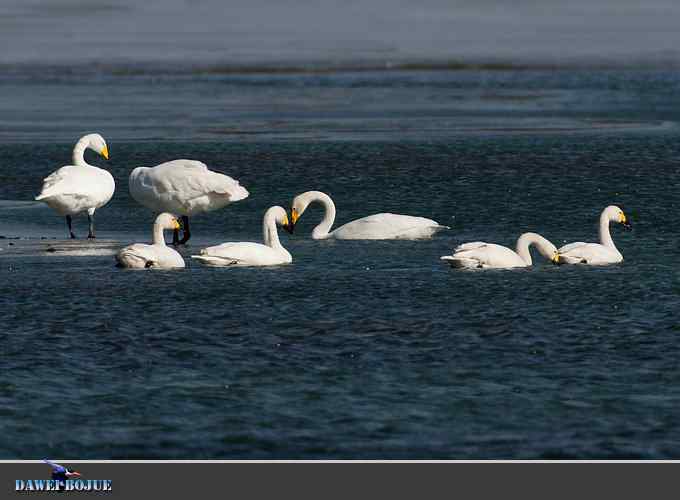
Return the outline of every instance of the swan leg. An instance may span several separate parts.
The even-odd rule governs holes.
[[[189,240],[191,236],[188,216],[182,216],[182,224],[183,236],[181,240],[179,240],[179,244],[185,244]]]
[[[76,236],[72,228],[72,219],[71,215],[66,215],[66,220],[71,239],[76,239]]]
[[[88,235],[88,239],[94,239],[96,238],[94,228],[94,214],[92,214],[88,213],[89,230]]]

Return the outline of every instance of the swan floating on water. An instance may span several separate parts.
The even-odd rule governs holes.
[[[450,228],[427,218],[387,213],[381,213],[361,218],[350,222],[330,232],[335,219],[336,211],[335,205],[329,195],[319,191],[310,191],[297,195],[293,200],[291,212],[291,230],[310,204],[317,202],[324,206],[325,212],[322,222],[316,226],[312,232],[312,239],[326,239],[383,240],[390,239],[420,239],[429,238],[438,231]]]
[[[632,226],[622,210],[618,206],[610,205],[603,210],[600,216],[599,223],[599,235],[600,243],[594,243],[576,242],[565,245],[558,250],[558,263],[563,264],[576,264],[599,265],[618,263],[623,262],[623,256],[616,247],[611,236],[609,226],[611,222],[616,222],[622,224],[626,229],[630,230]]]
[[[494,268],[499,269],[504,268],[527,267],[532,265],[532,259],[529,249],[531,245],[535,246],[544,257],[556,263],[558,254],[557,249],[549,240],[536,233],[527,232],[522,234],[517,241],[515,251],[500,245],[483,242],[471,242],[460,245],[454,249],[453,256],[442,256],[441,260],[449,262],[452,267],[463,268]]]
[[[111,198],[115,190],[115,183],[111,174],[105,170],[88,164],[84,159],[84,152],[87,148],[93,150],[108,160],[109,156],[107,144],[100,134],[90,134],[82,137],[76,144],[73,150],[73,165],[63,166],[44,179],[41,193],[34,199],[44,202],[60,215],[65,216],[71,239],[77,238],[72,227],[72,216],[87,210],[89,225],[88,238],[95,238],[94,225],[94,216],[95,210],[105,205]]]
[[[201,213],[219,209],[231,203],[244,199],[249,196],[249,192],[234,179],[221,173],[209,170],[205,164],[199,161],[181,159],[171,161],[152,167],[137,167],[131,173],[129,179],[129,190],[132,197],[140,204],[156,212],[169,212],[181,215],[184,235],[180,241],[178,229],[173,234],[173,244],[185,244],[190,238],[189,217]]]
[[[132,244],[120,250],[116,256],[117,264],[120,267],[131,268],[185,268],[185,263],[181,255],[174,249],[166,246],[163,233],[164,230],[176,230],[180,228],[180,224],[176,216],[168,213],[162,213],[156,219],[153,228],[153,244]]]
[[[292,263],[292,255],[281,245],[276,226],[280,225],[291,233],[292,229],[285,209],[279,206],[273,206],[266,211],[263,220],[263,232],[264,244],[249,242],[224,243],[220,245],[206,248],[201,250],[201,255],[192,255],[192,258],[197,260],[204,264],[214,266],[268,266]]]

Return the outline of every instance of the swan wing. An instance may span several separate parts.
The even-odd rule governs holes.
[[[488,243],[479,241],[477,242],[472,242],[466,243],[459,245],[454,249],[454,253],[463,251],[467,250],[471,250],[483,247],[487,245],[487,244]]]
[[[438,231],[449,228],[439,224],[435,221],[427,218],[396,214],[388,213],[379,213],[352,221],[331,232],[331,236],[340,239],[417,239],[430,237]]]
[[[224,174],[210,170],[204,163],[198,161],[181,159],[172,161],[150,168],[141,167],[132,171],[130,178],[130,193],[139,202],[149,208],[159,211],[175,211],[187,216],[195,212],[210,211],[224,206],[232,202],[241,200],[249,196],[249,192],[236,180]]]
[[[116,257],[118,264],[123,267],[136,268],[181,268],[185,267],[184,261],[180,254],[174,249],[158,245],[134,244],[126,247],[120,250]]]
[[[506,247],[500,245],[481,242],[472,242],[472,243],[461,245],[455,250],[453,256],[443,256],[441,259],[449,262],[452,266],[457,267],[494,268],[525,267],[526,263],[512,250]]]
[[[201,254],[191,256],[193,258],[209,265],[228,266],[246,266],[275,265],[291,262],[290,254],[284,250],[279,250],[262,244],[250,242],[238,242],[234,243],[226,243],[201,250]]]
[[[41,193],[34,199],[41,200],[62,195],[85,196],[96,196],[101,190],[101,185],[105,177],[110,177],[110,174],[104,170],[94,167],[87,167],[70,165],[62,167],[51,174],[44,179]]]
[[[120,266],[130,268],[145,268],[152,267],[157,262],[158,258],[151,245],[143,244],[132,244],[120,250],[116,256],[116,260]]]
[[[567,252],[581,246],[587,245],[587,243],[583,242],[574,242],[565,245],[558,249],[558,252],[562,253],[563,252]]]
[[[582,264],[599,265],[617,263],[623,260],[621,254],[603,245],[595,243],[585,243],[571,248],[566,251],[562,249],[558,250],[560,263],[573,264]]]

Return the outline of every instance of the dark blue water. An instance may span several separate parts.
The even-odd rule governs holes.
[[[433,72],[309,75],[122,75],[94,73],[80,82],[69,76],[18,74],[0,76],[0,236],[0,353],[0,455],[4,458],[441,458],[679,458],[680,348],[678,249],[680,208],[675,197],[680,175],[677,95],[680,79],[668,72],[561,72]],[[313,188],[333,196],[341,223],[382,210],[430,217],[453,228],[428,242],[311,241],[308,234],[322,215],[318,208],[307,211],[292,236],[281,236],[294,258],[293,265],[267,269],[209,269],[192,263],[183,271],[123,271],[114,267],[113,251],[126,243],[148,240],[153,216],[129,198],[126,178],[132,168],[182,157],[199,159],[238,178],[252,193],[246,200],[194,220],[187,255],[221,241],[260,241],[263,210],[275,203],[288,207],[294,195]],[[620,265],[598,268],[554,266],[538,257],[532,269],[472,272],[452,270],[438,260],[460,242],[483,240],[512,246],[520,232],[537,231],[558,244],[578,240],[595,241],[598,214],[607,204],[620,204],[633,221],[633,232],[611,231],[626,260]],[[117,182],[116,195],[97,215],[99,242],[64,243],[65,223],[47,208],[30,202],[45,175],[69,160],[73,142],[86,131],[100,131],[108,140],[112,160],[89,159],[110,169]],[[75,229],[84,236],[87,219],[79,217]]]

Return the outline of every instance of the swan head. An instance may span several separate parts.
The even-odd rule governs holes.
[[[159,225],[162,229],[167,230],[177,230],[181,228],[181,225],[178,218],[174,215],[169,213],[162,213],[156,218],[155,225]]]
[[[550,259],[552,263],[559,265],[561,263],[560,260],[560,256],[558,250],[555,248],[554,252],[551,257]]]
[[[310,192],[307,192],[300,194],[295,197],[291,206],[291,214],[290,227],[289,231],[292,235],[295,225],[301,216],[307,208],[311,202]]]
[[[615,205],[611,205],[605,209],[604,214],[610,222],[614,222],[622,224],[624,228],[628,230],[632,229],[630,221],[625,214],[622,209]]]
[[[296,196],[293,200],[291,207],[291,220],[289,232],[292,234],[296,223],[311,203],[315,201],[320,201],[329,204],[333,206],[333,202],[327,194],[319,191],[307,191]]]
[[[95,134],[89,134],[80,139],[86,143],[86,147],[94,151],[99,154],[107,160],[109,159],[109,153],[107,144],[103,137],[99,134],[93,133]]]
[[[290,220],[286,211],[283,207],[279,206],[273,206],[267,210],[265,215],[265,219],[273,219],[276,224],[284,228],[287,232],[292,233],[292,226]]]

